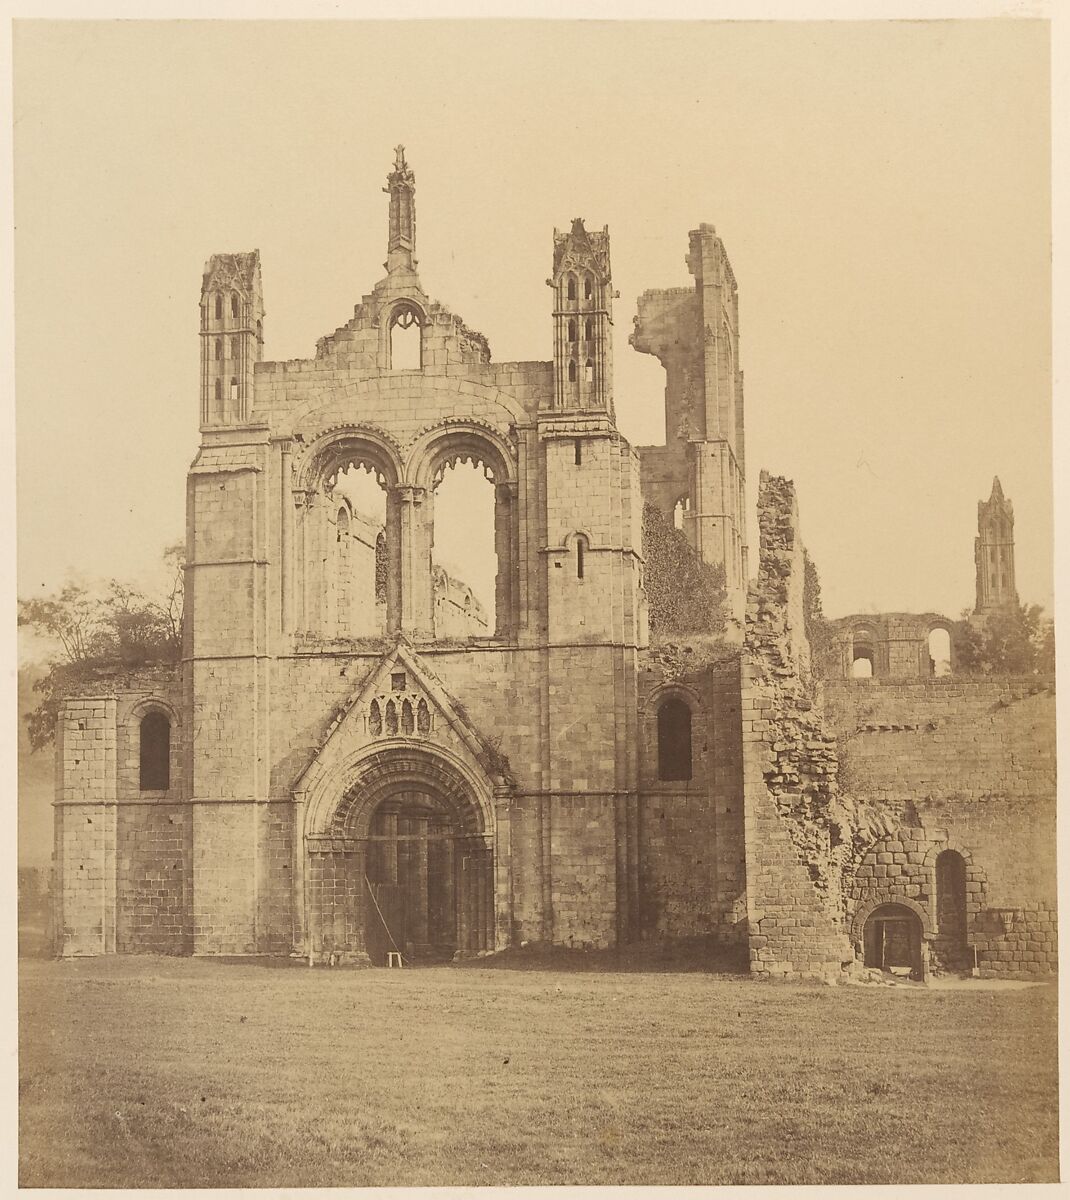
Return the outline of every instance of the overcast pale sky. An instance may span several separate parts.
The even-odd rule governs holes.
[[[449,23],[21,22],[15,30],[16,340],[20,595],[56,588],[67,574],[136,577],[184,532],[184,477],[198,440],[198,295],[203,261],[214,251],[261,249],[266,305],[265,358],[309,357],[384,272],[387,198],[380,192],[399,141],[416,173],[419,269],[426,290],[488,336],[495,360],[550,358],[551,233],[577,216],[610,228],[614,277],[616,394],[619,426],[635,444],[663,440],[663,371],[626,345],[639,292],[687,283],[687,230],[711,221],[725,241],[740,288],[751,546],[758,545],[753,506],[760,467],[793,477],[799,489],[804,539],[818,565],[829,615],[869,609],[957,612],[972,602],[976,506],[998,474],[1015,507],[1019,594],[1051,608],[1052,580],[1048,29],[1042,22],[962,21],[891,23]]]

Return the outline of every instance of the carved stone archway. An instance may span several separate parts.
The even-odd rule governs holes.
[[[416,747],[400,738],[384,741],[358,754],[320,783],[305,807],[303,906],[306,918],[307,952],[314,961],[330,958],[383,965],[390,951],[415,961],[473,955],[496,948],[496,912],[495,813],[491,781],[478,779],[459,758],[439,748]]]

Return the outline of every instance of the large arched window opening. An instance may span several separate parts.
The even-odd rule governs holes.
[[[164,713],[155,710],[145,714],[140,723],[139,774],[139,786],[141,791],[167,791],[170,786],[170,721]]]
[[[966,865],[963,856],[954,850],[945,850],[938,855],[936,861],[936,894],[937,924],[941,937],[947,938],[954,948],[965,948],[967,936],[967,908]]]
[[[221,321],[223,317],[223,300],[222,295],[217,293],[214,299],[214,317],[217,321]]]
[[[395,310],[391,318],[389,329],[389,368],[395,370],[420,370],[422,366],[422,333],[420,315],[415,309],[407,305],[403,305]]]
[[[942,627],[936,627],[929,632],[928,639],[928,650],[930,669],[930,674],[937,678],[951,674],[951,641],[949,631]]]
[[[329,477],[326,484],[331,503],[327,511],[329,531],[322,596],[326,608],[325,621],[327,635],[342,637],[376,637],[385,635],[387,629],[386,596],[387,545],[386,534],[386,495],[376,473],[364,463],[351,462]]]
[[[686,781],[692,779],[692,715],[690,707],[679,697],[670,697],[661,704],[657,713],[658,759],[658,779],[662,781]]]
[[[435,638],[464,638],[493,636],[497,628],[497,580],[499,569],[497,543],[495,486],[488,468],[472,456],[446,463],[434,488],[434,519],[432,543],[432,605]]]

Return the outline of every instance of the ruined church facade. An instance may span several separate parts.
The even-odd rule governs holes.
[[[1047,971],[1054,964],[1054,880],[1041,843],[1055,801],[1050,751],[1023,776],[997,732],[963,795],[945,796],[936,770],[919,782],[896,765],[901,753],[927,765],[959,750],[949,730],[972,703],[923,672],[898,684],[918,693],[881,697],[920,742],[866,750],[870,715],[851,679],[818,679],[808,639],[805,565],[793,486],[762,473],[758,562],[750,562],[745,512],[744,414],[736,282],[722,241],[708,224],[689,234],[689,286],[643,293],[630,342],[666,367],[666,444],[633,448],[617,430],[612,400],[613,291],[608,234],[576,222],[553,236],[546,333],[551,361],[494,363],[486,338],[424,292],[416,266],[415,178],[400,148],[390,177],[387,272],[309,360],[267,362],[259,253],[214,254],[205,265],[200,302],[200,447],[188,474],[184,652],[180,669],[145,673],[64,703],[57,733],[55,884],[58,953],[290,954],[330,962],[436,961],[533,944],[601,948],[647,939],[705,938],[765,973],[837,974],[911,921],[905,958],[916,967],[977,952],[993,973]],[[456,463],[476,463],[494,489],[494,612],[434,560],[436,488]],[[723,629],[660,630],[647,609],[651,511],[678,554],[723,574]],[[1006,702],[1019,737],[1048,746],[1048,690]],[[368,472],[382,491],[382,520],[357,510],[341,482],[351,471]],[[1010,687],[986,691],[975,718]],[[933,739],[929,710],[948,717]]]

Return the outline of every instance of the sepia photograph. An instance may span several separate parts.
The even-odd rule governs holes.
[[[18,759],[18,1186],[37,1189],[1058,1184],[1059,1176],[1052,273],[1052,23],[1046,18],[979,17],[928,20],[18,19],[12,23]]]

